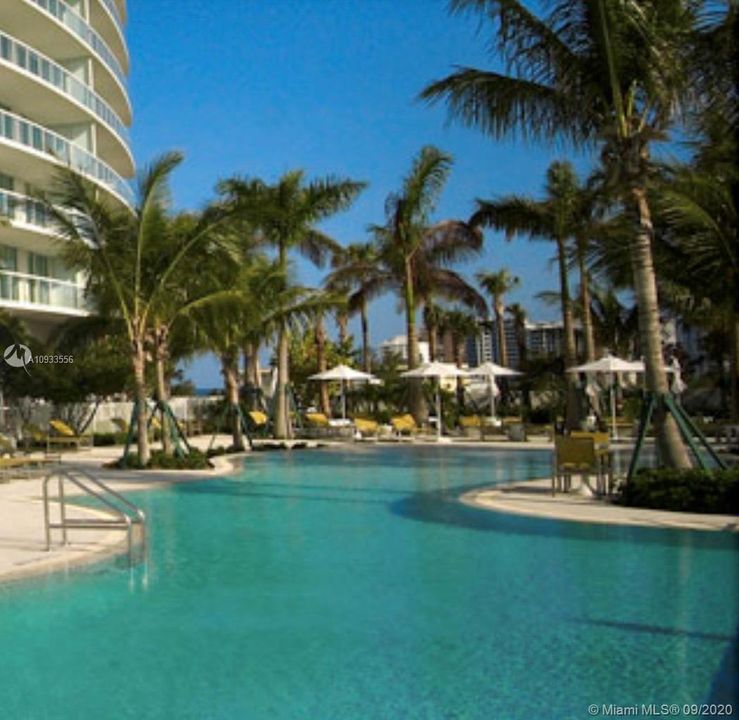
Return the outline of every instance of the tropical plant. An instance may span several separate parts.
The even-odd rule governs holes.
[[[506,343],[505,320],[505,305],[504,296],[520,284],[520,279],[509,272],[507,268],[502,268],[496,272],[479,272],[476,276],[477,283],[491,296],[496,325],[497,342],[499,353],[498,362],[504,366],[508,366],[508,356]]]
[[[647,195],[652,165],[650,157],[652,142],[663,139],[680,118],[680,113],[711,101],[716,94],[695,92],[706,86],[705,47],[727,14],[715,13],[715,5],[707,0],[655,0],[611,2],[604,0],[557,0],[546,17],[538,17],[519,0],[452,0],[453,11],[472,11],[492,20],[495,39],[493,46],[509,70],[505,73],[464,68],[426,87],[421,96],[430,101],[446,100],[451,117],[497,138],[516,134],[548,142],[562,137],[578,146],[600,143],[604,162],[624,204],[634,212],[635,222],[629,245],[645,363],[647,390],[661,397],[668,393],[668,384],[662,357],[657,292],[653,260],[651,211]],[[661,457],[670,466],[687,467],[691,463],[675,422],[660,404],[654,418]]]
[[[159,157],[141,174],[138,185],[138,201],[134,210],[111,208],[99,195],[97,188],[76,173],[65,171],[60,175],[54,194],[55,203],[47,205],[66,241],[62,245],[61,255],[68,266],[83,269],[88,279],[88,293],[120,318],[129,344],[129,358],[133,372],[137,413],[138,458],[145,466],[150,456],[148,436],[146,369],[156,314],[167,304],[174,287],[176,274],[198,243],[202,242],[225,217],[223,210],[214,208],[202,215],[183,235],[178,235],[175,248],[167,246],[168,252],[162,254],[163,246],[169,238],[170,214],[169,178],[182,159],[181,154],[172,152]]]
[[[284,174],[274,186],[267,186],[258,182],[234,178],[220,183],[220,191],[250,225],[258,230],[263,242],[275,248],[278,256],[278,265],[287,283],[287,264],[290,251],[294,249],[318,265],[339,248],[336,242],[318,229],[317,224],[340,211],[348,208],[364,187],[364,183],[329,177],[306,182],[303,171],[296,170]],[[285,321],[279,332],[277,355],[278,378],[275,394],[274,429],[276,438],[291,437],[292,433],[288,407],[289,368],[288,345],[288,325]]]
[[[471,224],[487,226],[506,233],[508,237],[523,234],[533,238],[540,238],[555,241],[557,250],[556,255],[560,285],[559,295],[564,334],[563,351],[565,368],[576,366],[576,349],[573,310],[569,287],[567,259],[573,237],[576,231],[576,206],[578,187],[577,178],[571,165],[566,162],[554,162],[547,171],[547,198],[539,201],[519,196],[509,196],[489,201],[478,201],[478,209],[470,220]],[[569,430],[579,426],[579,404],[576,379],[572,373],[566,373],[566,400],[565,425]]]
[[[482,244],[482,234],[461,221],[447,220],[431,224],[430,218],[450,172],[453,158],[434,147],[426,145],[415,159],[399,193],[390,195],[386,202],[386,225],[371,227],[378,249],[380,262],[367,287],[373,293],[393,289],[399,291],[405,312],[408,368],[416,368],[419,360],[416,314],[421,303],[431,302],[433,297],[442,297],[484,307],[484,301],[475,290],[448,266],[455,261],[466,258],[480,251]],[[409,387],[409,399],[410,411],[419,422],[426,414],[420,382],[410,382]]]

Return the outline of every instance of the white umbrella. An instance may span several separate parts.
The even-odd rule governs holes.
[[[607,353],[598,360],[568,369],[567,372],[583,373],[607,373],[610,399],[610,407],[612,423],[612,432],[614,439],[618,439],[616,424],[616,411],[614,389],[614,375],[618,373],[628,372],[629,373],[643,373],[645,368],[644,363],[640,361],[629,361],[625,360]]]
[[[344,383],[354,381],[372,381],[377,379],[373,374],[360,371],[343,364],[340,364],[326,371],[309,376],[310,380],[328,381],[337,380],[341,381],[342,412],[342,418],[346,419],[346,400],[344,388]]]
[[[492,362],[485,362],[470,370],[470,375],[482,376],[488,378],[488,387],[490,407],[490,415],[493,419],[495,415],[495,399],[500,393],[497,385],[495,381],[495,377],[509,377],[522,375],[521,372],[502,366]]]
[[[414,369],[401,373],[401,377],[416,378],[437,378],[436,402],[437,424],[437,439],[441,439],[441,433],[442,419],[441,412],[440,379],[444,377],[469,377],[470,373],[457,367],[456,365],[450,363],[430,362],[422,365]]]

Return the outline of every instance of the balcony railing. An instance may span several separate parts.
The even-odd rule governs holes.
[[[8,270],[0,270],[0,302],[5,301],[35,305],[41,305],[54,308],[69,310],[79,310],[90,311],[90,306],[86,299],[84,289],[72,281],[68,281]]]
[[[113,17],[119,28],[123,29],[123,20],[119,11],[119,9],[114,0],[101,0],[102,4],[108,9],[110,15]]]
[[[61,66],[22,43],[0,32],[0,57],[14,64],[72,97],[89,109],[116,132],[123,142],[130,147],[130,138],[128,129],[108,104],[95,92]]]
[[[32,0],[36,5],[51,15],[67,27],[95,52],[102,58],[104,62],[115,75],[124,89],[127,85],[127,78],[118,60],[105,42],[95,30],[77,13],[62,0]]]
[[[109,166],[96,158],[89,152],[71,142],[62,136],[12,113],[0,110],[0,137],[20,144],[41,153],[46,153],[75,170],[90,177],[107,186],[124,201],[131,205],[135,202],[132,188]]]
[[[53,229],[48,210],[44,204],[30,197],[21,194],[8,191],[0,190],[0,217],[16,222],[33,225],[46,229]]]

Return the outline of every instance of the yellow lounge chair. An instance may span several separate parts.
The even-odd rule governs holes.
[[[78,449],[82,448],[83,446],[92,447],[92,435],[77,435],[64,421],[57,419],[53,419],[49,421],[50,428],[57,434],[48,433],[46,439],[47,453],[53,445],[71,447]]]
[[[377,437],[379,430],[379,425],[375,420],[360,418],[354,418],[353,422],[356,430],[358,432],[362,439],[373,437]]]
[[[405,415],[397,416],[391,418],[390,423],[397,436],[407,435],[408,436],[418,432],[418,427],[412,415],[406,413]]]
[[[269,427],[269,416],[264,412],[257,410],[252,410],[247,413],[247,417],[249,425],[250,432],[257,435],[266,435]]]

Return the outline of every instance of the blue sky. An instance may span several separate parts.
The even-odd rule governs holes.
[[[270,182],[292,168],[303,168],[310,177],[330,174],[369,182],[369,187],[350,210],[331,220],[323,227],[342,243],[366,240],[366,225],[382,221],[385,196],[399,187],[420,147],[430,143],[453,155],[455,164],[437,211],[437,218],[469,217],[475,198],[511,193],[540,193],[546,168],[553,159],[574,157],[564,149],[491,140],[474,130],[448,125],[443,107],[430,108],[415,99],[426,83],[450,73],[453,65],[491,67],[484,33],[477,34],[477,19],[448,15],[446,0],[212,0],[208,2],[172,0],[129,0],[128,40],[132,61],[130,84],[134,113],[133,140],[136,159],[140,164],[173,147],[185,152],[186,160],[174,178],[173,189],[177,208],[197,208],[210,200],[216,181],[235,174],[257,176]],[[509,299],[524,304],[533,320],[554,319],[556,311],[533,299],[538,291],[556,288],[549,244],[520,239],[509,243],[489,232],[483,255],[460,269],[471,278],[476,271],[507,267],[522,278],[522,286]],[[369,326],[373,345],[403,331],[403,321],[394,298],[389,296],[373,304]],[[201,387],[221,384],[216,363],[207,358],[195,361],[186,371]],[[302,282],[318,284],[323,274],[301,261],[298,267]],[[587,163],[582,158],[576,164],[584,173]]]

